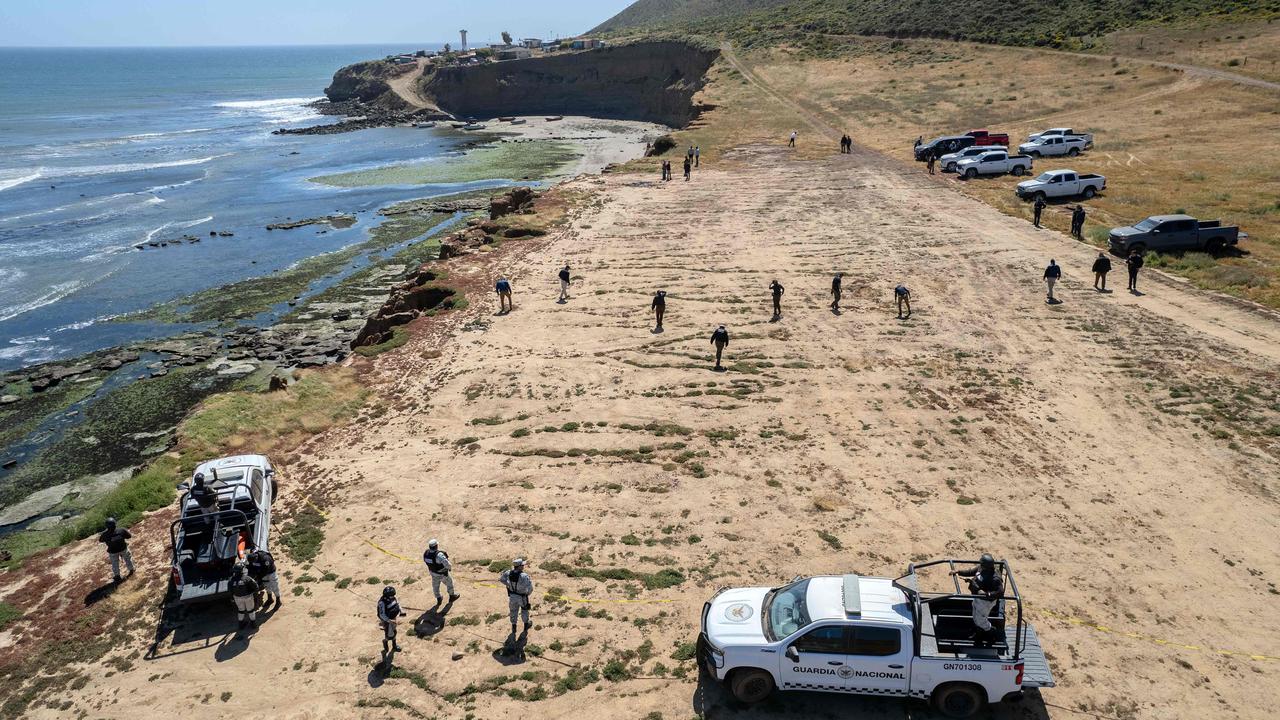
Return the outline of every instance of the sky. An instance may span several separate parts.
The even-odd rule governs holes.
[[[468,29],[470,42],[499,42],[504,29],[517,38],[580,35],[630,4],[633,0],[0,0],[0,46],[147,46],[456,43],[459,29]]]

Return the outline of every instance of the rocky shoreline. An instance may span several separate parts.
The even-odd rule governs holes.
[[[343,115],[345,119],[335,123],[296,128],[282,128],[272,131],[276,135],[331,135],[373,128],[394,126],[414,122],[454,120],[453,116],[437,110],[423,109],[408,111],[388,110],[384,108],[366,104],[358,100],[348,100],[336,102],[327,100],[318,100],[308,106],[325,115]]]

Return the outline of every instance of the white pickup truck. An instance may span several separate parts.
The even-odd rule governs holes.
[[[963,592],[953,575],[945,592],[921,592],[919,580],[937,581],[941,570],[974,567],[978,562],[949,559],[908,566],[907,574],[896,579],[853,575],[809,577],[782,586],[723,589],[704,605],[697,649],[700,668],[725,684],[735,699],[745,703],[761,702],[777,690],[800,690],[927,699],[947,717],[970,718],[989,703],[1018,698],[1024,689],[1054,687],[1052,674],[1033,627],[1023,619],[1021,599],[1007,562],[996,563],[1004,580],[1005,594],[988,615],[997,641],[974,643],[973,596]]]
[[[967,179],[973,179],[980,175],[995,175],[1008,173],[1019,176],[1029,173],[1033,165],[1033,159],[1026,155],[1010,155],[1005,151],[988,151],[975,156],[961,160],[956,163],[956,172],[961,176]]]
[[[1083,138],[1075,136],[1043,136],[1018,146],[1020,152],[1037,158],[1041,157],[1064,156],[1075,157],[1086,148],[1086,144]]]
[[[1106,188],[1106,177],[1096,174],[1078,174],[1073,169],[1048,170],[1035,179],[1019,182],[1015,189],[1016,194],[1023,199],[1043,199],[1067,197],[1081,197],[1089,200]]]
[[[1052,128],[1041,132],[1030,134],[1027,139],[1030,143],[1040,138],[1051,137],[1074,137],[1083,139],[1085,148],[1087,149],[1093,146],[1094,139],[1092,134],[1088,133],[1080,133],[1075,131],[1071,128]]]
[[[955,172],[959,161],[969,158],[975,157],[989,151],[1002,151],[1007,152],[1007,147],[1003,146],[972,146],[959,151],[943,155],[939,159],[939,164],[944,172]]]

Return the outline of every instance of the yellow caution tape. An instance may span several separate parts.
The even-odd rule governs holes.
[[[1280,657],[1246,652],[1213,649],[1198,645],[1176,642],[1132,631],[1122,631],[1103,625],[1096,624],[1080,618],[1036,607],[1035,612],[1050,617],[1078,626],[1109,634],[1151,642],[1162,646],[1197,651],[1202,651],[1228,657],[1239,657],[1262,661],[1280,661]]]

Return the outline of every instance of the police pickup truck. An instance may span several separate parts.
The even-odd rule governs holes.
[[[956,718],[972,717],[990,703],[1018,698],[1024,689],[1053,687],[1055,682],[1033,627],[1023,619],[1022,601],[1007,561],[995,564],[1004,581],[1005,593],[988,614],[993,630],[985,636],[974,632],[973,596],[963,591],[953,575],[942,592],[921,591],[920,582],[942,582],[942,571],[975,567],[979,561],[949,559],[909,565],[906,574],[896,579],[853,575],[804,577],[784,586],[723,589],[704,605],[697,650],[701,669],[726,685],[735,699],[747,703],[761,702],[776,690],[800,690],[927,699],[943,714]]]
[[[1008,173],[1019,176],[1029,173],[1033,165],[1033,161],[1031,157],[1024,155],[1009,155],[1006,151],[992,150],[976,156],[963,159],[956,162],[956,172],[961,176],[967,179],[972,179],[982,175],[996,175]]]

